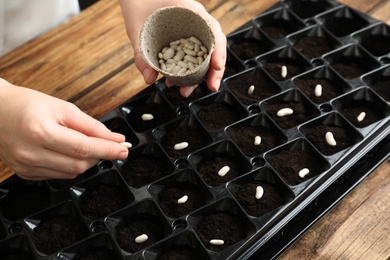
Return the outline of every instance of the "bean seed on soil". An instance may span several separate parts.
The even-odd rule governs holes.
[[[357,120],[358,122],[362,122],[364,119],[366,115],[366,113],[364,112],[362,112],[358,115]]]
[[[264,190],[262,186],[257,186],[256,189],[255,198],[257,199],[261,199],[264,193]]]
[[[148,236],[145,234],[141,234],[143,235],[140,235],[135,238],[135,242],[138,244],[146,242],[148,240]]]
[[[325,135],[325,139],[327,143],[331,146],[336,146],[336,144],[337,144],[335,139],[334,138],[333,134],[331,132],[327,132]]]
[[[281,117],[293,114],[293,110],[290,108],[284,108],[282,109],[281,109],[277,112],[277,116],[280,117]]]
[[[287,74],[287,67],[286,66],[282,66],[281,71],[281,76],[284,78],[286,78]]]
[[[256,145],[256,146],[261,144],[261,137],[260,136],[256,136],[254,140],[254,145]]]
[[[183,204],[188,200],[188,196],[186,195],[184,195],[184,196],[178,199],[177,202],[179,204]]]
[[[188,145],[188,142],[180,142],[182,143],[178,143],[174,145],[174,149],[177,150],[182,150],[188,147],[189,143]]]
[[[218,175],[222,177],[224,176],[229,172],[230,168],[229,166],[225,166],[223,167],[219,170]]]
[[[248,89],[248,93],[249,95],[253,94],[255,88],[254,85],[251,85]]]
[[[143,121],[149,121],[154,119],[154,116],[152,114],[148,114],[146,113],[141,116],[141,117]]]
[[[318,84],[315,86],[314,93],[316,97],[320,97],[322,94],[322,85]]]
[[[302,168],[304,169],[300,170],[298,174],[300,178],[304,178],[306,175],[310,173],[310,170],[307,168]]]
[[[224,244],[224,240],[218,239],[211,239],[210,242],[211,245],[223,245]]]

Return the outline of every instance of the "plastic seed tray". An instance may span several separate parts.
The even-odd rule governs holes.
[[[276,257],[316,221],[373,171],[377,165],[389,156],[390,103],[390,27],[348,7],[333,1],[303,1],[286,0],[257,16],[228,36],[228,57],[226,73],[220,91],[212,94],[203,82],[188,99],[181,97],[177,88],[166,88],[163,78],[100,119],[108,128],[126,135],[127,141],[132,143],[128,159],[121,161],[103,161],[74,180],[53,180],[42,182],[30,182],[14,177],[0,185],[0,259],[92,259],[171,259],[175,256],[181,259],[240,259],[255,258],[270,259]],[[325,141],[326,132],[331,132],[336,142],[334,147]],[[278,111],[285,108],[292,109],[293,114],[278,116]],[[144,113],[153,114],[153,120],[144,121],[140,118]],[[174,149],[174,145],[183,142],[189,143],[185,149]],[[261,185],[263,193],[260,199],[255,198],[256,190]],[[230,170],[223,176],[217,173],[226,165]],[[316,95],[314,90],[317,85],[321,85],[322,95]],[[310,171],[301,178],[299,172],[306,168]],[[146,234],[147,240],[141,243],[134,242],[142,237]],[[283,78],[281,71],[285,65],[288,74]],[[260,144],[254,145],[255,136],[260,136]],[[253,93],[247,93],[250,85],[254,86]],[[186,201],[178,205],[178,199]],[[209,242],[217,239],[217,244]]]

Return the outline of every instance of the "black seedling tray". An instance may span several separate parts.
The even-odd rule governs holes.
[[[162,78],[100,119],[111,130],[122,133],[132,145],[127,159],[118,161],[102,161],[74,180],[55,180],[32,182],[13,177],[0,185],[0,258],[20,257],[20,259],[81,259],[100,256],[109,259],[170,259],[174,253],[184,259],[272,259],[279,255],[355,187],[371,174],[375,168],[389,156],[390,110],[390,26],[332,0],[285,0],[252,19],[228,36],[228,57],[226,73],[219,91],[213,94],[203,81],[188,99],[181,97],[177,88],[167,88]],[[337,144],[333,147],[327,144],[324,137],[327,131],[333,132]],[[276,113],[283,108],[293,108],[293,115],[279,117]],[[264,194],[258,201],[254,198],[256,186],[263,186]],[[136,244],[133,239],[142,234],[148,234],[148,241]],[[177,151],[172,147],[179,142],[188,142],[188,147]],[[218,170],[227,165],[231,168],[225,176],[218,176]],[[145,113],[153,114],[154,120],[142,122],[141,115]],[[210,239],[224,239],[224,245],[210,245]],[[314,86],[322,84],[322,96],[315,96]],[[297,175],[302,168],[309,168],[309,174],[302,178]],[[188,201],[180,205],[175,201],[188,194]],[[281,66],[287,66],[287,77],[281,77]],[[361,112],[367,113],[365,119],[361,122],[356,119]],[[260,145],[253,144],[256,135],[262,136]],[[252,85],[256,86],[252,94],[248,94],[248,88]]]

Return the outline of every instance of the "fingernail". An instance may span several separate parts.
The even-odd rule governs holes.
[[[225,58],[224,57],[220,59],[220,65],[219,63],[220,67],[219,70],[220,68],[220,70],[224,68],[225,64]]]
[[[118,154],[118,160],[123,160],[127,158],[128,156],[128,150],[124,151],[123,151]]]
[[[182,91],[182,95],[187,98],[188,97],[191,95],[196,87],[197,86],[190,86],[182,88],[185,90]]]
[[[215,81],[215,91],[218,91],[220,87],[221,81],[220,77],[219,79],[218,77]]]
[[[150,68],[145,68],[142,73],[143,77],[144,77],[144,81],[147,82],[150,75]]]

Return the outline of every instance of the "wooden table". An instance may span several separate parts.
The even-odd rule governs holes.
[[[86,113],[96,118],[100,118],[110,111],[147,86],[134,64],[133,52],[126,34],[120,9],[116,0],[102,0],[58,27],[22,46],[0,60],[0,76],[14,84],[29,87],[74,103]],[[390,164],[388,159],[366,180],[283,254],[280,259],[338,259],[388,259],[390,255],[390,221],[388,217],[390,212]],[[202,0],[201,2],[220,22],[225,33],[230,33],[256,15],[261,13],[279,1],[275,0],[261,1],[243,0]],[[341,0],[340,2],[366,13],[390,25],[390,0]],[[0,162],[0,182],[14,173],[2,162]]]

